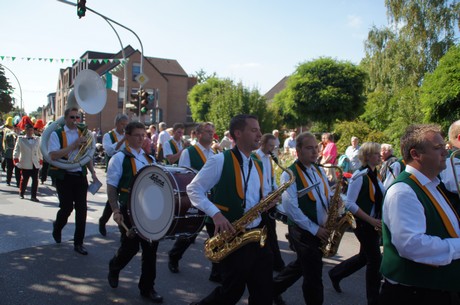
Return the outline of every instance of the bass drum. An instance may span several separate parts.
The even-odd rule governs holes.
[[[128,205],[128,211],[132,224],[139,236],[148,241],[155,241],[163,239],[173,239],[179,237],[188,237],[198,233],[203,227],[205,214],[196,208],[192,206],[186,192],[186,186],[192,181],[196,174],[193,169],[184,167],[151,165],[143,168],[138,172],[133,180],[130,190],[130,195]]]

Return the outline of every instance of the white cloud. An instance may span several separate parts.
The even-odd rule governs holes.
[[[353,28],[360,28],[363,23],[363,21],[361,17],[353,15],[348,15],[347,18],[347,26]]]

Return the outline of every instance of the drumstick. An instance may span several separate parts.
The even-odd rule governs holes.
[[[131,239],[135,237],[136,235],[136,234],[133,228],[129,229],[128,228],[124,222],[123,221],[120,223],[122,227],[126,230],[126,236]]]

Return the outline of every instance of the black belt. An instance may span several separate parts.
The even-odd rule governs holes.
[[[67,171],[66,174],[67,175],[74,176],[78,176],[78,177],[82,176],[82,172],[80,171],[75,172],[71,172]]]
[[[391,286],[395,291],[399,291],[404,292],[411,294],[430,295],[435,295],[440,294],[438,295],[450,294],[450,292],[443,290],[439,290],[427,288],[413,286],[409,286],[396,283],[394,284],[385,279],[385,284]]]

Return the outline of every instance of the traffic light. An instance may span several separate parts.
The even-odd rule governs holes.
[[[85,16],[86,8],[86,0],[78,0],[77,7],[77,14],[79,18]]]
[[[149,93],[147,91],[143,90],[142,89],[139,93],[140,97],[141,111],[142,114],[146,114],[148,110],[147,105],[148,105],[148,101]]]
[[[127,103],[126,108],[133,112],[137,114],[139,113],[139,94],[137,93],[133,94],[131,94],[131,97],[130,104],[128,104]]]

